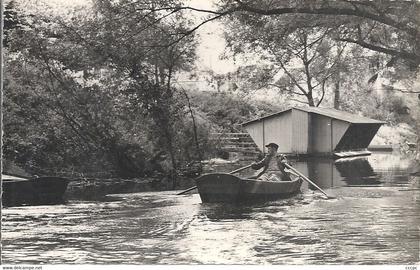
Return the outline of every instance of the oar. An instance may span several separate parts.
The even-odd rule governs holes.
[[[250,164],[250,165],[245,166],[233,171],[228,173],[229,174],[233,174],[249,168],[254,164]]]
[[[319,187],[317,185],[304,175],[288,164],[286,163],[284,163],[285,166],[292,171],[297,174],[306,181],[314,186],[320,191],[329,199],[333,199],[336,197],[330,196]]]
[[[246,166],[245,166],[231,172],[229,172],[229,174],[233,174],[241,171],[251,167],[253,165],[251,164]],[[194,186],[192,187],[177,194],[177,195],[181,195],[197,188],[197,186]]]
[[[192,187],[177,194],[177,195],[181,195],[188,192],[197,188],[197,186],[194,186]]]

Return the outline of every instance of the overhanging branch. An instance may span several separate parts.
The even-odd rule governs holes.
[[[395,28],[406,32],[414,37],[418,35],[418,29],[408,26],[407,23],[402,23],[395,20],[389,17],[382,16],[378,14],[371,13],[366,9],[339,7],[334,7],[330,6],[324,7],[286,7],[267,9],[263,9],[248,5],[242,2],[237,1],[238,5],[236,9],[239,11],[244,11],[262,15],[271,15],[294,14],[324,15],[343,16],[352,16],[369,19],[373,21],[376,21]]]
[[[411,62],[415,62],[416,64],[420,64],[420,56],[417,55],[403,50],[397,50],[383,47],[369,43],[366,42],[362,40],[357,40],[349,38],[339,38],[336,40],[346,42],[353,43],[365,48],[375,51],[384,53],[390,55],[396,56],[400,58],[405,59]]]

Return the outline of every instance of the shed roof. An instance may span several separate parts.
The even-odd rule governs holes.
[[[310,113],[314,113],[326,116],[332,118],[344,121],[351,123],[360,124],[384,124],[385,122],[372,119],[342,111],[330,108],[310,107],[294,107],[272,114],[262,117],[241,124],[245,126],[252,123],[276,116],[291,110],[295,109],[303,111]]]
[[[297,108],[295,109],[299,109],[304,111],[311,112],[319,114],[333,118],[345,121],[350,123],[371,124],[385,124],[385,122],[372,119],[347,112],[334,109],[330,108],[308,107],[301,107]]]

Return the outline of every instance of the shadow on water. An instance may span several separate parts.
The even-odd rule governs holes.
[[[243,206],[232,204],[221,204],[213,203],[211,204],[201,204],[199,212],[199,216],[200,215],[206,216],[209,220],[214,221],[220,221],[232,219],[248,219],[252,218],[251,214],[254,210],[254,206]]]
[[[308,204],[318,196],[306,195],[300,193],[290,198],[272,201],[256,201],[245,203],[201,203],[198,214],[206,217],[210,220],[216,222],[230,220],[241,220],[254,219],[256,214],[266,213],[268,214],[273,213],[277,213],[280,211],[287,211],[290,207]]]

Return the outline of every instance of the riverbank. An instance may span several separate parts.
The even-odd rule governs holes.
[[[195,179],[198,175],[194,176],[178,176],[175,187],[173,188],[172,180],[166,176],[161,176],[138,178],[131,179],[90,177],[92,178],[72,178],[69,184],[65,195],[65,199],[99,200],[109,194],[117,194],[156,191],[183,190],[195,186]],[[234,161],[225,160],[216,158],[208,160],[202,163],[202,173],[226,172],[226,173],[237,169],[242,166],[247,165],[251,162],[238,160]]]
[[[65,199],[99,200],[109,194],[135,193],[136,192],[163,191],[172,190],[172,182],[167,178],[155,178],[150,177],[146,178],[124,179],[113,178],[111,179],[89,178],[79,178],[71,179],[65,194]],[[174,189],[185,189],[195,185],[194,178],[181,177],[177,179],[177,183]]]
[[[405,123],[400,123],[392,126],[388,124],[381,126],[374,138],[370,144],[370,147],[379,147],[377,146],[386,147],[395,150],[399,152],[403,155],[411,155],[415,154],[416,148],[417,137],[416,130],[412,127]]]

